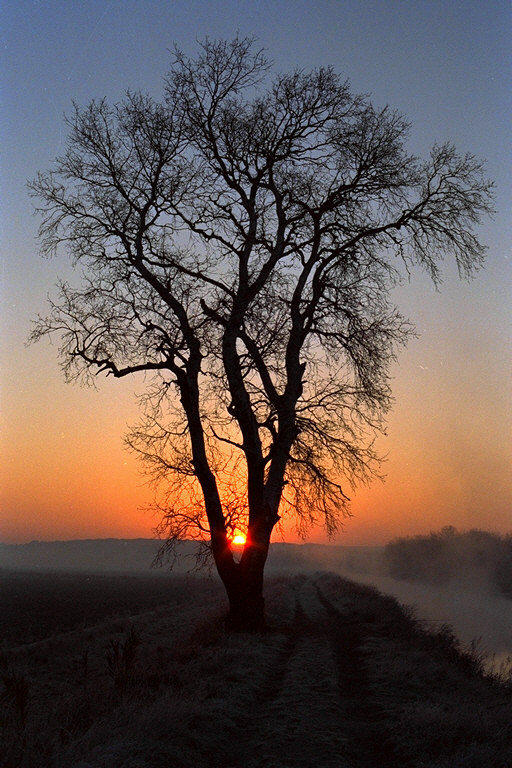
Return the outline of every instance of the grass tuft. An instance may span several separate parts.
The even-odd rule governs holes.
[[[108,672],[112,680],[115,693],[121,696],[125,694],[128,687],[134,676],[134,670],[137,654],[137,650],[143,641],[137,635],[132,625],[125,636],[124,640],[112,639],[110,641],[109,647],[105,653],[105,658],[107,666]]]

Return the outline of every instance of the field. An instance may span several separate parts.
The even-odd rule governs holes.
[[[0,638],[9,644],[28,643],[74,628],[90,626],[113,614],[127,617],[154,608],[160,603],[180,605],[186,598],[190,586],[200,582],[186,576],[139,574],[116,574],[0,572]]]
[[[510,768],[512,751],[512,688],[509,682],[484,674],[478,653],[460,649],[448,626],[428,631],[393,599],[371,588],[328,573],[274,576],[267,584],[268,632],[258,635],[227,635],[223,629],[224,597],[216,580],[177,576],[2,573],[1,578],[2,609],[0,673],[2,768],[248,768],[388,768],[409,766],[439,768]]]

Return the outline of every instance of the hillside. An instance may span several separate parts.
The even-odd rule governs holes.
[[[390,597],[329,573],[275,576],[267,585],[268,631],[261,635],[225,635],[222,622],[225,601],[216,580],[175,578],[164,603],[157,593],[153,609],[129,615],[89,620],[86,611],[80,627],[64,632],[48,631],[47,636],[27,645],[20,638],[4,641],[2,655],[3,710],[0,735],[6,746],[2,768],[159,768],[194,766],[198,768],[311,768],[385,768],[419,766],[438,768],[509,768],[512,751],[511,684],[484,676],[476,654],[462,653],[448,627],[429,633]]]

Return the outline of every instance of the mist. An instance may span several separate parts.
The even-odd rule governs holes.
[[[452,528],[447,528],[439,533],[394,541],[378,551],[362,548],[341,560],[336,570],[339,574],[375,587],[381,592],[393,595],[400,603],[413,607],[416,616],[434,628],[446,624],[450,625],[464,648],[473,646],[479,654],[485,655],[487,668],[498,671],[504,666],[512,669],[512,580],[510,571],[512,564],[512,538],[481,531],[471,531],[459,534]],[[396,559],[398,553],[407,563],[398,569]],[[401,571],[401,578],[397,578],[393,571]]]
[[[413,607],[418,618],[434,626],[444,624],[451,625],[455,633],[465,648],[476,643],[477,650],[485,654],[488,659],[488,664],[498,667],[509,658],[512,659],[512,601],[504,596],[492,591],[487,583],[482,583],[476,588],[471,588],[462,580],[454,579],[442,586],[402,581],[380,574],[346,572],[340,569],[339,573],[368,585],[374,586],[382,592],[393,595],[399,602]]]
[[[417,617],[433,628],[449,623],[464,648],[475,644],[478,652],[487,655],[487,667],[496,669],[512,655],[512,579],[509,574],[512,561],[512,546],[510,538],[484,532],[457,533],[453,528],[440,533],[392,542],[385,547],[272,544],[266,571],[269,578],[280,573],[331,571],[352,580],[373,586],[383,593],[391,594],[401,603],[413,607]],[[0,545],[0,568],[7,570],[82,573],[138,573],[168,575],[168,567],[152,569],[152,564],[161,542],[145,539],[125,540],[105,539],[56,542],[33,542],[21,545]],[[183,574],[194,569],[196,545],[192,542],[181,542],[173,573]],[[397,569],[402,577],[396,578]]]

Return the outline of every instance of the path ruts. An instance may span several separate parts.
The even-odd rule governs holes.
[[[317,585],[317,593],[319,601],[325,609],[327,618],[326,629],[330,636],[337,660],[338,672],[338,683],[344,712],[343,726],[347,733],[348,739],[345,756],[354,767],[363,768],[372,766],[380,768],[406,768],[411,765],[406,756],[398,751],[386,729],[384,712],[373,692],[370,680],[365,668],[363,646],[369,636],[375,637],[375,626],[351,615],[344,615],[323,594],[321,588]]]
[[[361,648],[371,627],[344,614],[323,594],[321,585],[312,578],[298,579],[294,587],[295,612],[291,623],[283,629],[286,639],[268,672],[266,682],[257,701],[243,719],[237,751],[237,760],[228,767],[261,768],[372,768],[405,768],[409,765],[404,755],[398,755],[385,730],[383,714],[374,698],[365,669]]]

